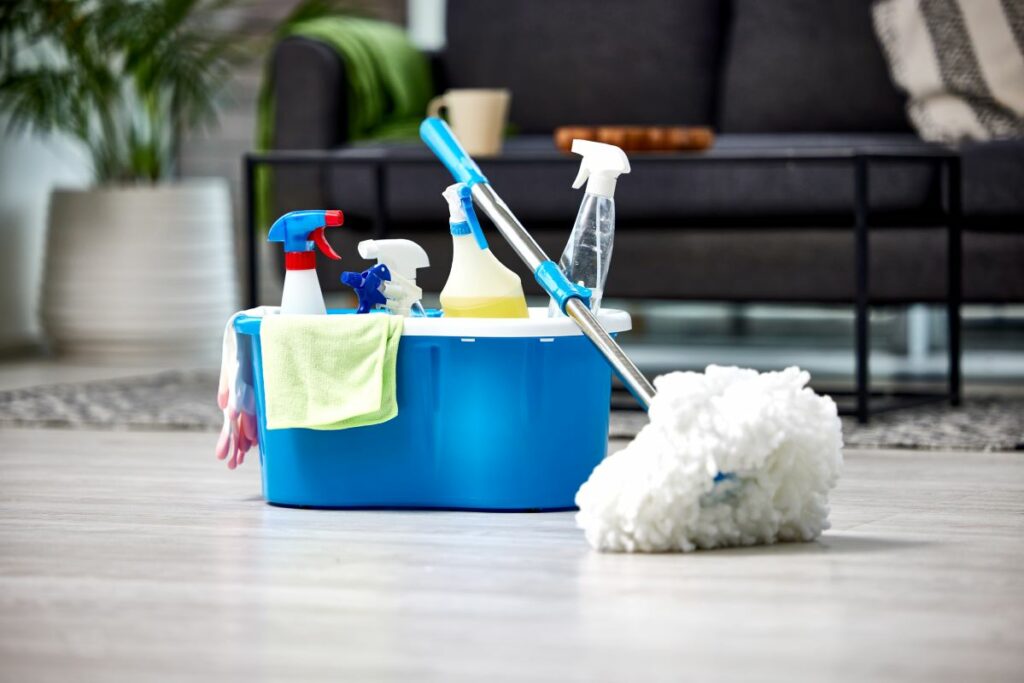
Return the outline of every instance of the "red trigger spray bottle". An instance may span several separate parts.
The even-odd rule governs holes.
[[[287,213],[276,220],[268,233],[268,242],[282,242],[284,247],[286,272],[281,305],[281,314],[327,314],[316,271],[316,258],[314,246],[331,259],[340,260],[341,256],[336,253],[324,237],[325,227],[342,226],[344,218],[341,210],[306,210]]]

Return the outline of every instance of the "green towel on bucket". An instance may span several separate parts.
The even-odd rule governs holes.
[[[412,44],[403,29],[390,23],[357,17],[330,15],[300,21],[286,28],[279,38],[298,36],[322,42],[335,50],[342,57],[347,77],[348,141],[372,139],[417,139],[419,123],[425,115],[427,105],[434,93],[430,66],[426,56]],[[272,146],[274,131],[274,106],[269,69],[264,78],[257,106],[257,149],[266,150]],[[258,167],[256,181],[257,231],[261,233],[269,227],[269,203],[270,173],[267,167]]]
[[[404,318],[385,314],[347,315],[285,315],[268,317],[263,320],[260,331],[267,423],[267,429],[296,428],[334,430],[378,424],[394,418],[398,413],[396,397],[396,360]]]

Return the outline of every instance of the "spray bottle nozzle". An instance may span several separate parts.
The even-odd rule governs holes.
[[[448,203],[450,214],[450,227],[453,235],[473,234],[478,246],[482,250],[488,248],[488,243],[475,213],[470,186],[464,183],[454,183],[446,188],[442,194]]]
[[[324,218],[324,225],[328,227],[334,227],[343,225],[344,217],[341,210],[323,210]]]
[[[572,145],[572,152],[582,156],[580,169],[573,183],[573,188],[579,188],[587,181],[586,193],[613,198],[617,177],[621,174],[631,172],[629,161],[625,153],[617,146],[580,139],[574,139]]]
[[[383,292],[386,282],[391,280],[392,276],[386,265],[378,264],[360,273],[352,272],[344,272],[341,276],[341,282],[355,290],[359,301],[357,313],[367,313],[377,306],[385,306],[388,302]]]
[[[326,240],[324,233],[325,228],[343,225],[344,217],[340,210],[308,210],[289,212],[276,220],[269,231],[268,242],[283,242],[285,253],[308,252],[313,250],[314,246],[331,259],[340,260],[341,258]]]

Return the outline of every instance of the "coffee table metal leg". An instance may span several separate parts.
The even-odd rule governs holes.
[[[948,234],[947,249],[947,313],[948,335],[948,387],[950,403],[955,407],[961,404],[961,351],[962,253],[961,188],[960,158],[951,158],[943,166],[943,195]]]
[[[854,175],[855,227],[855,307],[856,367],[856,416],[859,423],[867,423],[870,415],[870,370],[869,363],[870,347],[869,264],[868,205],[868,180],[866,159],[859,157],[855,160]]]
[[[255,180],[255,170],[258,163],[248,155],[244,155],[243,161],[244,209],[243,232],[242,238],[245,249],[246,268],[245,275],[245,308],[252,308],[258,305],[258,262],[256,241]]]

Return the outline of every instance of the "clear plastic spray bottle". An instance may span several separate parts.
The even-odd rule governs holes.
[[[587,183],[585,193],[570,237],[559,261],[560,266],[569,280],[587,287],[592,291],[591,309],[596,314],[599,310],[612,254],[615,226],[615,212],[614,193],[618,175],[631,172],[628,158],[621,149],[613,145],[577,139],[573,141],[572,152],[582,155],[581,167],[572,187],[578,188]],[[549,307],[549,317],[564,315],[553,300]]]

